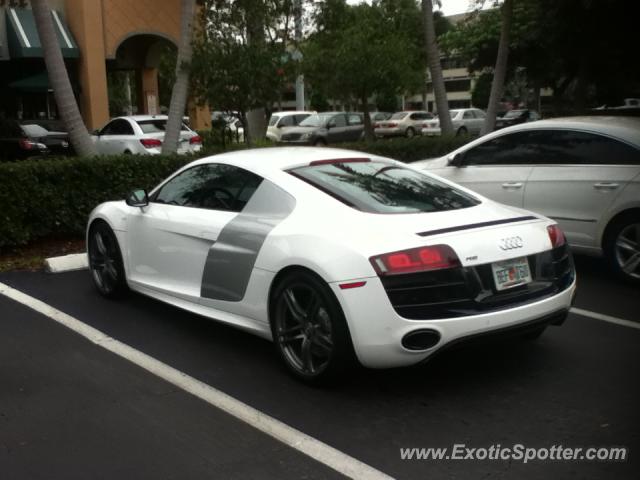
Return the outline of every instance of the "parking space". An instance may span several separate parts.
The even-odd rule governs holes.
[[[329,389],[309,388],[290,378],[280,366],[268,342],[135,294],[120,302],[105,301],[94,290],[86,271],[62,274],[18,273],[0,275],[0,281],[43,301],[118,340],[236,398],[261,411],[381,471],[398,478],[541,478],[635,478],[638,462],[640,411],[640,331],[573,314],[562,327],[552,327],[536,342],[505,341],[467,347],[442,354],[426,365],[396,370],[377,371],[359,370],[348,383]],[[105,477],[122,476],[181,478],[213,476],[248,478],[331,478],[334,472],[101,349],[41,316],[1,297],[0,376],[9,388],[1,395],[4,457],[14,472],[41,473],[50,465],[79,477],[100,469]],[[627,462],[530,462],[442,460],[401,460],[399,448],[450,447],[456,444],[478,447],[521,444],[534,447],[569,446],[626,446],[631,453]],[[639,321],[640,301],[635,288],[609,279],[598,260],[578,258],[579,289],[577,307],[628,320]]]

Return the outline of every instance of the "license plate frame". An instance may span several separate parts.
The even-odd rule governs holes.
[[[491,265],[494,282],[497,291],[501,291],[506,290],[531,283],[532,281],[531,271],[527,257],[519,257],[502,261],[492,263]]]

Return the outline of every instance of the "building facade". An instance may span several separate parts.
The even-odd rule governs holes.
[[[160,95],[158,83],[158,70],[163,49],[169,45],[176,49],[180,33],[180,0],[49,0],[63,55],[82,115],[89,129],[99,128],[110,119],[107,75],[113,72],[126,72],[131,76],[135,103],[132,110],[138,113],[153,114],[160,113]],[[18,118],[56,118],[56,111],[49,85],[32,11],[28,0],[0,0],[0,114]],[[194,128],[206,128],[210,126],[210,116],[207,110],[193,106],[189,112]]]

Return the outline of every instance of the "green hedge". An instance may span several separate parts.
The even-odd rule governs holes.
[[[121,199],[133,188],[152,188],[174,171],[197,157],[189,156],[145,156],[126,155],[119,156],[88,158],[57,158],[0,163],[0,248],[25,244],[35,239],[52,235],[83,234],[88,215],[95,206],[105,201]],[[464,143],[465,139],[455,138],[415,138],[407,139],[379,140],[371,143],[364,142],[341,144],[340,148],[347,148],[389,157],[408,162],[442,155]],[[220,148],[209,146],[199,157],[220,152]],[[227,146],[234,149],[246,148],[242,145]]]

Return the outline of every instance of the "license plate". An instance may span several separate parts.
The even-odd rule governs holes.
[[[532,279],[528,262],[526,257],[519,258],[493,263],[492,268],[495,283],[497,291],[503,290],[525,284],[530,283]]]

